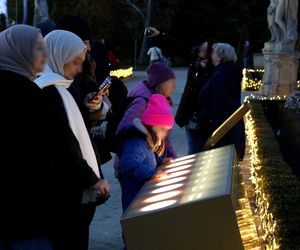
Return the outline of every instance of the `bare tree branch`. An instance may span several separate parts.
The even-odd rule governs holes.
[[[140,8],[135,4],[131,1],[129,0],[124,0],[120,1],[122,4],[127,5],[129,6],[139,14],[145,23],[145,18],[144,14]]]

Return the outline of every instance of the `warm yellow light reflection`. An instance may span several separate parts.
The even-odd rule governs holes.
[[[250,157],[251,162],[250,169],[251,176],[250,179],[253,185],[254,185],[255,197],[256,212],[258,215],[260,223],[260,229],[264,235],[262,237],[265,244],[265,249],[279,249],[278,240],[276,237],[276,221],[272,213],[269,208],[269,202],[266,194],[263,187],[263,181],[261,177],[258,173],[262,166],[261,160],[258,153],[258,139],[257,139],[255,122],[250,111],[250,113],[245,116],[245,126],[247,137],[247,142],[249,147]]]
[[[126,69],[122,69],[114,70],[110,72],[110,76],[115,76],[119,78],[124,78],[129,77],[133,75],[133,67],[130,67]]]
[[[190,172],[192,171],[190,170],[184,170],[182,171],[174,172],[167,175],[166,174],[167,179],[169,179],[180,176],[185,175]]]
[[[178,177],[176,178],[175,178],[163,181],[156,184],[158,186],[163,186],[179,182],[184,180],[188,177]]]
[[[190,155],[182,157],[176,159],[175,162],[177,162],[189,159],[196,157],[196,154],[192,154],[194,155]]]
[[[179,171],[192,167],[192,165],[190,164],[186,164],[188,165],[185,165],[169,169],[164,172],[171,173]]]
[[[195,161],[195,159],[188,159],[190,160],[186,160],[178,162],[173,163],[165,167],[167,168],[171,168],[184,165],[191,163]]]
[[[179,188],[183,186],[183,184],[173,184],[171,185],[159,188],[156,189],[151,192],[152,193],[154,194],[161,193],[173,190]]]
[[[155,210],[167,207],[176,203],[176,200],[165,200],[167,201],[163,201],[159,202],[146,206],[141,209],[142,212],[146,212]]]
[[[151,197],[144,200],[145,203],[149,203],[156,202],[172,198],[180,194],[182,192],[178,190],[176,191],[172,191],[156,195]]]

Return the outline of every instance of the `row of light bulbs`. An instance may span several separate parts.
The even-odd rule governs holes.
[[[275,236],[276,234],[276,221],[273,215],[270,211],[269,206],[267,195],[263,190],[263,179],[259,177],[257,171],[262,167],[261,162],[258,155],[258,146],[256,133],[255,128],[255,122],[252,117],[250,111],[245,117],[245,126],[247,137],[247,142],[250,148],[250,156],[251,164],[250,168],[251,176],[250,178],[252,183],[254,186],[255,198],[256,212],[259,218],[260,224],[259,230],[261,231],[262,235],[263,242],[265,243],[265,249],[270,250],[279,249],[278,241]]]

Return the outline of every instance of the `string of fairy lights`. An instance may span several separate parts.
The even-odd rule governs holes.
[[[262,239],[265,244],[265,249],[270,250],[279,249],[278,240],[275,235],[276,235],[276,221],[273,215],[269,209],[269,204],[268,200],[267,195],[263,190],[263,179],[259,177],[257,171],[262,167],[261,162],[258,155],[258,147],[257,138],[255,130],[255,121],[254,121],[250,111],[245,117],[245,125],[247,138],[247,142],[250,148],[250,157],[251,163],[250,165],[251,181],[254,186],[255,198],[256,212],[258,215],[260,223],[259,227],[259,231],[261,232]]]
[[[252,213],[249,201],[247,196],[245,192],[244,198],[242,198],[238,199],[238,202],[240,209],[236,210],[236,213],[237,221],[243,244],[245,250],[261,250],[260,240],[258,236],[256,227]]]
[[[242,86],[243,90],[250,90],[255,91],[259,90],[259,89],[262,85],[262,79],[261,81],[262,76],[257,78],[258,77],[253,78],[249,77],[251,74],[256,73],[257,75],[261,75],[264,73],[264,69],[249,69],[245,68],[243,69],[243,73]]]
[[[110,72],[110,76],[114,76],[120,78],[125,78],[129,77],[133,75],[133,67],[128,67],[130,68],[122,69],[114,70]]]
[[[263,84],[262,80],[262,76],[265,70],[263,69],[250,69],[244,68],[243,70],[242,89],[246,91],[258,91]],[[299,89],[300,89],[300,80],[298,80],[296,84],[296,88]]]

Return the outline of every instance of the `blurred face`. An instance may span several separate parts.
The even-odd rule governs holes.
[[[219,63],[220,65],[221,59],[217,53],[216,52],[214,48],[211,56],[212,57],[212,61],[213,65],[217,66]]]
[[[169,80],[164,82],[157,87],[156,89],[157,93],[158,93],[165,96],[166,97],[171,97],[174,92],[175,92],[176,88],[176,79],[169,79]]]
[[[203,59],[206,59],[208,55],[207,54],[208,47],[208,43],[206,42],[204,43],[200,46],[198,56]]]
[[[87,46],[87,51],[89,52],[91,49],[90,40],[85,40],[83,41],[86,46]]]
[[[86,54],[86,50],[83,50],[79,55],[74,58],[64,65],[64,76],[69,79],[74,79],[76,75],[82,71],[82,63],[84,62]]]
[[[48,52],[47,54],[46,49],[42,34],[39,34],[36,45],[33,52],[33,69],[35,73],[39,73],[44,71],[45,67],[45,65],[47,62],[48,56]]]
[[[153,126],[152,128],[155,133],[160,140],[164,140],[167,136],[169,132],[169,130],[170,128],[166,126]]]

